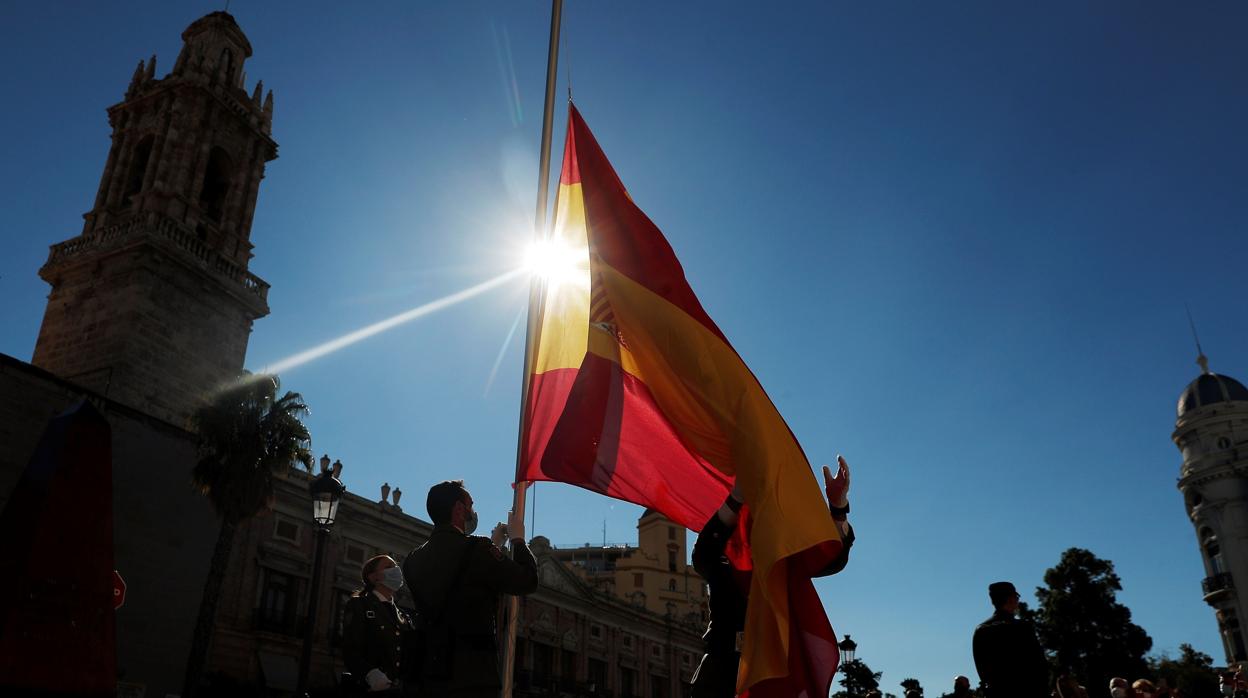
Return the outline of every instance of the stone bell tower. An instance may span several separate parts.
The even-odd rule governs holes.
[[[1248,388],[1233,378],[1210,372],[1202,352],[1198,359],[1202,373],[1186,387],[1180,397],[1173,440],[1181,451],[1182,461],[1178,486],[1183,495],[1187,512],[1193,524],[1204,565],[1203,598],[1213,608],[1223,642],[1227,665],[1248,668],[1248,650],[1245,639],[1248,604]]]
[[[247,270],[252,251],[250,231],[265,164],[278,156],[271,134],[273,98],[258,81],[250,95],[245,91],[244,61],[253,54],[251,45],[231,15],[214,11],[191,24],[182,34],[184,44],[170,74],[156,79],[156,57],[138,63],[122,102],[107,109],[113,140],[92,210],[86,213],[82,234],[53,246],[39,275],[52,286],[32,362],[68,380],[181,426],[207,393],[242,370],[253,321],[268,314],[268,284]]]

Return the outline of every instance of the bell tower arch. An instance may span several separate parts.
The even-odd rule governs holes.
[[[68,380],[180,425],[207,393],[242,370],[252,322],[268,314],[268,284],[247,269],[252,255],[251,226],[265,165],[277,157],[277,145],[271,137],[273,97],[258,81],[250,95],[245,90],[245,62],[253,47],[230,14],[214,11],[191,24],[182,34],[183,46],[169,74],[156,78],[156,56],[138,63],[122,101],[108,109],[112,143],[92,208],[79,235],[53,246],[39,275],[52,286],[32,362]]]

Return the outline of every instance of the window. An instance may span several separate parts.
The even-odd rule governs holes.
[[[677,571],[676,551],[672,550],[668,550],[668,569],[673,572]]]
[[[347,562],[363,565],[370,557],[368,549],[360,544],[348,541],[345,546],[344,557]]]
[[[548,688],[553,678],[553,666],[554,652],[552,647],[543,643],[533,642],[533,681],[535,687]]]
[[[227,84],[231,84],[231,80],[234,72],[233,57],[231,51],[227,48],[222,51],[219,62],[219,66],[223,68],[223,76]]]
[[[672,592],[677,592],[677,582],[675,578],[669,579],[668,590]]]
[[[1201,530],[1201,544],[1209,563],[1210,570],[1212,575],[1222,574],[1225,570],[1223,560],[1220,551],[1220,545],[1216,536],[1210,528],[1206,527]]]
[[[667,698],[668,692],[668,682],[666,677],[651,675],[651,689],[650,694],[651,698]]]
[[[588,680],[590,693],[596,695],[602,695],[608,692],[609,688],[607,672],[607,665],[605,661],[598,659],[590,658],[588,661]]]
[[[631,649],[633,645],[633,637],[628,634],[624,634],[622,640],[622,646],[627,649]]]
[[[275,524],[274,533],[274,537],[298,544],[299,540],[300,528],[298,524],[286,519],[278,518]]]
[[[256,624],[259,630],[295,635],[295,610],[297,602],[296,587],[296,580],[290,575],[271,570],[265,570],[260,605],[256,615]]]
[[[561,651],[560,666],[560,686],[562,690],[574,693],[577,673],[577,668],[576,655],[570,650],[565,649]]]
[[[338,589],[334,593],[334,603],[330,623],[330,629],[329,636],[331,645],[336,646],[340,644],[343,636],[344,616],[346,605],[349,600],[352,596],[350,592]]]
[[[623,667],[619,668],[620,680],[620,696],[623,698],[633,698],[634,694],[636,681],[635,670]]]
[[[634,573],[633,578],[635,588],[640,588],[644,586],[644,578],[642,573]]]
[[[149,135],[139,142],[135,149],[132,157],[126,189],[124,203],[129,204],[133,196],[141,191],[150,160],[153,142],[153,136]]]
[[[1226,437],[1219,437],[1216,442],[1217,448],[1221,450],[1225,450],[1230,448],[1232,444],[1230,440]]]
[[[668,541],[676,541],[676,527],[668,527]]]
[[[597,624],[591,624],[589,632],[591,639],[601,639],[603,634],[602,631],[602,626]]]
[[[651,656],[657,659],[661,659],[663,655],[661,646],[657,644],[651,644]]]
[[[230,188],[230,180],[233,170],[233,166],[229,156],[221,147],[215,147],[211,152],[204,176],[203,183],[199,199],[200,208],[210,220],[217,223],[221,223],[227,196]]]

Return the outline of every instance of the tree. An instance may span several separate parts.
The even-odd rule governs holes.
[[[1181,689],[1187,698],[1216,698],[1220,696],[1218,679],[1214,671],[1212,657],[1196,650],[1189,644],[1180,644],[1180,656],[1175,660],[1164,654],[1149,659],[1153,675],[1159,679],[1164,679],[1171,688]]]
[[[879,681],[882,676],[882,672],[874,672],[859,658],[841,665],[840,670],[842,677],[840,683],[844,690],[835,693],[832,698],[863,698],[868,692],[879,687]]]
[[[240,380],[217,393],[193,415],[192,422],[199,436],[198,460],[191,472],[192,484],[206,496],[222,521],[204,587],[184,679],[183,697],[191,698],[201,683],[221,589],[238,526],[271,506],[274,495],[274,475],[286,471],[297,462],[310,472],[313,458],[310,449],[310,434],[301,419],[309,412],[300,393],[288,392],[278,399],[280,385],[277,376],[244,374]]]
[[[1072,673],[1084,686],[1105,686],[1113,676],[1138,677],[1146,674],[1148,667],[1144,657],[1152,645],[1152,640],[1142,628],[1132,623],[1130,609],[1116,601],[1116,593],[1123,588],[1111,561],[1099,559],[1087,549],[1071,548],[1064,552],[1058,564],[1044,573],[1045,586],[1037,589],[1038,608],[1031,614],[1039,639],[1059,673]]]
[[[903,689],[903,695],[907,695],[910,691],[917,691],[921,696],[923,692],[923,689],[919,681],[913,678],[906,678],[900,682],[900,685]]]

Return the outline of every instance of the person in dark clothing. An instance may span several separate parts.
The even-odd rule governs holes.
[[[997,582],[989,585],[989,595],[995,609],[994,615],[978,626],[973,634],[973,653],[975,664],[988,698],[1047,698],[1050,694],[1048,687],[1049,670],[1042,650],[1031,625],[1016,618],[1020,596],[1011,582]]]
[[[434,528],[429,540],[409,554],[402,567],[420,619],[424,644],[423,666],[411,667],[410,679],[419,683],[421,695],[472,698],[497,698],[501,686],[496,635],[496,624],[501,594],[523,595],[535,591],[538,585],[537,562],[526,544],[522,519],[511,513],[505,534],[510,537],[512,557],[508,557],[491,539],[472,535],[478,520],[471,496],[460,481],[447,481],[432,487],[426,503]]]
[[[972,692],[971,685],[969,678],[962,675],[957,675],[954,680],[953,692],[951,693],[952,698],[974,698],[974,693]]]
[[[363,587],[349,599],[344,609],[342,649],[344,663],[351,674],[357,687],[370,692],[398,692],[396,687],[401,667],[401,644],[404,633],[411,628],[410,618],[394,604],[394,595],[403,584],[403,576],[395,561],[385,554],[369,559],[363,566],[361,572]]]
[[[724,503],[710,519],[699,534],[692,555],[694,568],[706,581],[710,590],[710,619],[703,637],[706,652],[692,679],[692,698],[730,698],[736,694],[736,685],[748,599],[749,573],[735,569],[725,554],[725,548],[736,527],[739,511],[744,502],[735,487]],[[854,539],[854,531],[847,521],[848,511],[849,470],[845,460],[838,457],[838,475],[834,478],[830,469],[824,465],[825,487],[832,517],[841,533],[844,544],[838,557],[814,576],[819,577],[835,574],[845,568]]]

